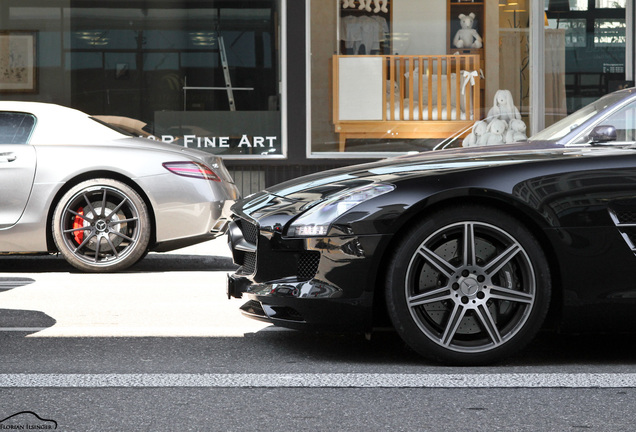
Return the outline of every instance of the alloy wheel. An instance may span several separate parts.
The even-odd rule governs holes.
[[[410,314],[422,332],[440,346],[459,352],[477,352],[492,349],[503,343],[521,329],[527,320],[535,300],[536,285],[533,266],[526,252],[518,242],[506,232],[492,225],[478,222],[462,222],[445,226],[424,240],[413,256],[408,266],[405,290]]]

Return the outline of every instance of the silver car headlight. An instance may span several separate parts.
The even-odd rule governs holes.
[[[395,185],[374,183],[342,191],[314,205],[306,211],[292,223],[288,232],[290,236],[301,237],[322,236],[326,235],[332,222],[345,213],[361,203],[368,200],[395,190]]]

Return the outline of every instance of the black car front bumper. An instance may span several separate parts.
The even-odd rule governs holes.
[[[262,230],[253,222],[238,218],[229,230],[229,242],[235,263],[241,266],[236,273],[228,276],[227,285],[228,297],[242,298],[247,297],[249,301],[241,308],[246,316],[290,328],[359,331],[369,331],[372,321],[373,299],[380,267],[376,252],[387,238],[381,235],[329,237],[321,238],[285,238],[278,233]]]

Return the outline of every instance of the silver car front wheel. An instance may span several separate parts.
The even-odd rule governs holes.
[[[392,259],[387,282],[387,303],[390,315],[398,332],[409,345],[422,354],[450,364],[481,364],[495,361],[520,349],[536,334],[546,314],[550,297],[550,281],[547,261],[536,239],[517,221],[504,213],[488,207],[465,206],[450,209],[431,215],[405,238]]]
[[[104,178],[85,181],[71,188],[62,198],[55,209],[52,224],[53,237],[59,251],[70,264],[83,271],[97,272],[118,271],[126,268],[142,258],[147,249],[150,237],[150,222],[146,205],[141,197],[129,186],[119,181]]]

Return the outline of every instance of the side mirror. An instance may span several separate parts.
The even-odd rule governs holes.
[[[589,138],[593,144],[595,143],[600,144],[615,141],[617,140],[617,134],[615,126],[605,125],[601,125],[596,127],[590,132]]]

